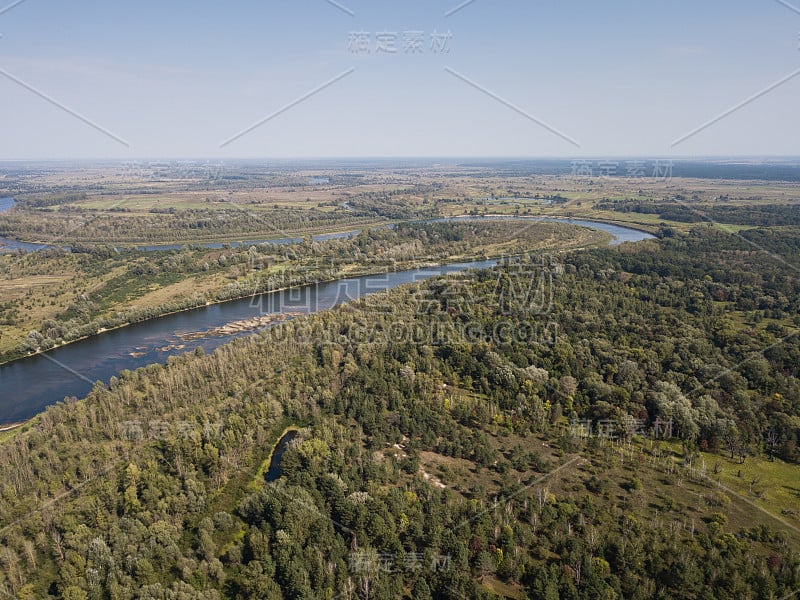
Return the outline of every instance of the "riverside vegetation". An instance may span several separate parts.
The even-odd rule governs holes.
[[[308,235],[302,243],[288,244],[263,243],[209,250],[193,244],[182,249],[153,252],[131,250],[120,252],[103,245],[75,247],[69,252],[54,250],[0,256],[0,275],[5,279],[0,296],[0,363],[93,335],[105,330],[170,313],[274,290],[375,272],[411,268],[419,264],[448,262],[479,257],[492,257],[538,249],[565,250],[605,243],[607,234],[557,223],[524,224],[504,223],[418,223],[366,230],[356,237],[316,242]]]

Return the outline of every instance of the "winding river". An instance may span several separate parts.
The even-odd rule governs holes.
[[[96,381],[106,381],[123,370],[131,370],[154,363],[164,363],[170,355],[180,354],[202,347],[207,353],[235,338],[252,334],[252,327],[235,328],[225,327],[232,323],[245,322],[256,317],[268,319],[260,324],[267,327],[270,314],[279,320],[328,309],[374,293],[438,276],[478,268],[490,268],[497,264],[496,259],[461,263],[367,276],[317,284],[204,307],[162,317],[114,330],[37,355],[18,360],[0,367],[0,425],[24,421],[44,410],[47,406],[71,396],[84,397]],[[642,240],[653,236],[642,232],[613,225],[583,221],[558,220],[606,231],[614,237],[614,243]],[[351,235],[355,232],[346,232],[336,236]]]

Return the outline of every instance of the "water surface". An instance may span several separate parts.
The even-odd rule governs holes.
[[[154,363],[164,363],[170,355],[181,354],[201,347],[208,352],[236,338],[252,334],[252,330],[194,338],[191,334],[213,331],[230,323],[267,315],[282,315],[286,318],[326,310],[374,293],[444,274],[459,272],[472,268],[487,268],[497,265],[497,260],[485,260],[387,273],[312,285],[203,307],[150,320],[107,332],[40,354],[22,359],[0,366],[0,424],[19,422],[38,414],[47,406],[71,396],[84,397],[97,381],[106,382],[125,368],[131,370]]]
[[[289,445],[297,436],[300,433],[296,430],[291,430],[282,437],[274,449],[270,462],[269,468],[266,474],[265,478],[268,483],[276,480],[282,475],[281,467],[280,467],[283,456]]]

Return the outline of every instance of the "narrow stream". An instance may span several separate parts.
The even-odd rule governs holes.
[[[281,467],[281,463],[283,456],[289,445],[298,435],[299,431],[295,430],[291,430],[282,437],[274,449],[270,462],[269,468],[266,474],[265,478],[268,483],[276,480],[282,475]]]

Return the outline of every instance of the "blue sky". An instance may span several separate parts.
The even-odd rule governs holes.
[[[126,3],[90,1],[27,0],[0,15],[0,159],[47,158],[277,158],[433,156],[623,156],[800,155],[800,75],[673,148],[672,142],[800,69],[800,14],[776,0],[631,1],[477,0],[446,18],[460,0],[340,0],[353,16],[324,0],[210,2],[206,0]],[[344,73],[349,74],[224,147],[225,141]],[[348,44],[352,31],[369,34],[370,53],[356,53]],[[394,55],[375,51],[378,32],[396,34]],[[404,52],[404,40],[410,30],[424,33],[422,52]],[[430,46],[432,33],[451,34],[446,52],[434,52]],[[547,129],[545,125],[577,143],[579,148]],[[0,11],[12,1],[0,0]]]

